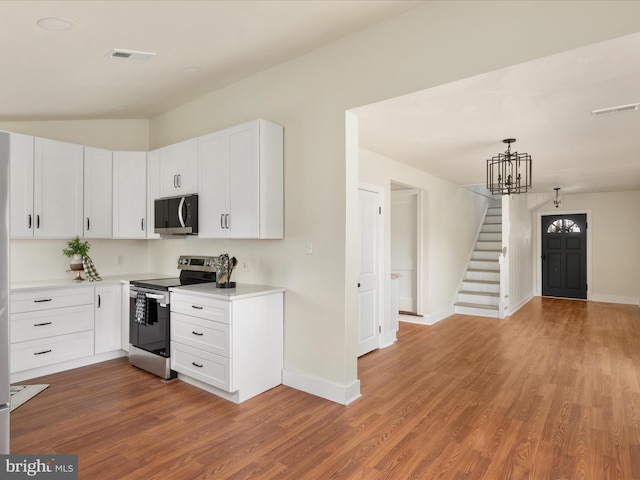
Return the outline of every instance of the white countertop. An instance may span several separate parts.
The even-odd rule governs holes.
[[[38,280],[27,282],[12,283],[10,287],[11,291],[17,291],[30,289],[64,288],[89,287],[105,285],[113,285],[123,283],[127,283],[133,280],[140,280],[160,278],[174,278],[179,275],[170,275],[154,273],[137,273],[135,274],[129,274],[113,276],[102,276],[102,281],[91,281],[87,280],[76,282],[71,275],[66,279],[60,279]]]
[[[268,286],[264,285],[239,284],[234,288],[216,288],[215,283],[204,283],[192,285],[176,287],[172,287],[168,290],[172,292],[190,294],[207,295],[227,300],[234,300],[253,297],[286,291],[281,287]]]

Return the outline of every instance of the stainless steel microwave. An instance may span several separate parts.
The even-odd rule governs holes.
[[[155,222],[154,229],[154,233],[161,234],[181,234],[186,235],[198,233],[198,196],[195,194],[185,196],[156,199],[154,202],[154,216]]]

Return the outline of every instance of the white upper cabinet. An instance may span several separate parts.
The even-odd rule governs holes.
[[[160,197],[169,197],[197,193],[198,183],[198,167],[197,154],[198,144],[197,139],[191,139],[182,142],[164,147],[160,149]]]
[[[10,208],[10,220],[11,238],[31,238],[34,234],[33,186],[34,174],[34,137],[20,134],[8,133],[2,133],[2,142],[9,142],[10,168]]]
[[[206,238],[259,238],[272,239],[283,238],[283,127],[264,120],[256,120],[199,138],[199,236]]]
[[[147,201],[146,190],[146,152],[124,151],[114,151],[113,156],[113,238],[146,238],[146,208]]]
[[[160,150],[155,150],[147,153],[147,204],[146,208],[147,228],[147,238],[153,239],[157,239],[161,238],[159,234],[154,233],[155,222],[154,203],[155,199],[160,198]]]
[[[84,215],[83,226],[85,238],[112,238],[112,212],[113,208],[112,193],[112,151],[89,147],[85,147],[84,154]]]
[[[35,137],[34,162],[34,236],[44,238],[67,238],[83,235],[83,169],[84,147],[79,145]]]

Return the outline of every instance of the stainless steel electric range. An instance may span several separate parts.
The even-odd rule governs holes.
[[[129,363],[165,379],[176,378],[176,373],[170,369],[170,332],[171,328],[170,311],[170,295],[169,288],[202,283],[215,282],[216,278],[215,257],[205,256],[180,256],[178,261],[179,277],[130,281],[130,328]]]

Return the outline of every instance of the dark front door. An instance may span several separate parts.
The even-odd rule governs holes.
[[[543,216],[541,224],[542,244],[542,295],[546,296],[587,299],[586,267],[586,231],[587,227],[586,214],[567,214]]]

